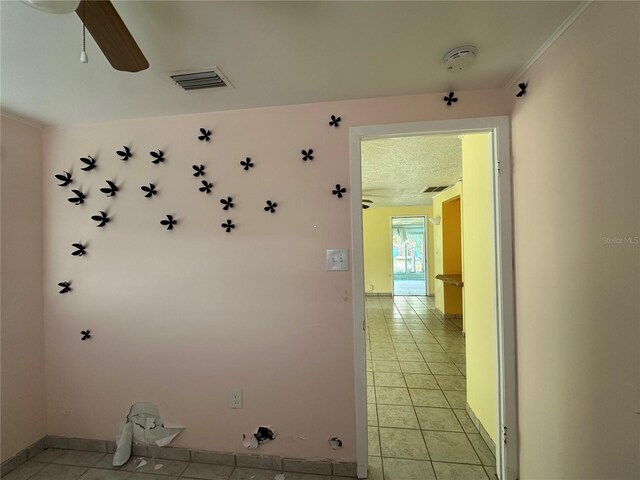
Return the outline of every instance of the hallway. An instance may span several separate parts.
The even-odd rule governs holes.
[[[495,478],[495,459],[466,412],[465,357],[464,337],[460,328],[454,322],[442,320],[436,315],[432,297],[367,296],[366,301],[367,331],[367,388],[369,447],[369,480],[486,480]]]

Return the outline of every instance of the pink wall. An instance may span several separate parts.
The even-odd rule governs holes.
[[[0,190],[1,194],[1,245],[0,249],[1,265],[0,271],[1,295],[1,406],[1,461],[4,461],[44,436],[46,432],[44,384],[44,337],[42,283],[42,193],[41,189],[42,169],[41,162],[42,152],[41,129],[1,116]]]
[[[46,387],[49,434],[111,439],[131,403],[144,400],[156,401],[166,422],[187,427],[174,445],[222,451],[244,451],[240,436],[263,424],[275,426],[280,438],[259,448],[265,454],[355,460],[355,443],[351,273],[325,272],[325,248],[350,247],[349,193],[340,201],[330,194],[336,182],[349,186],[348,128],[352,126],[507,114],[502,90],[459,93],[460,100],[453,108],[445,106],[440,94],[314,104],[118,122],[92,126],[47,128],[44,134],[44,282],[46,341]],[[71,191],[56,186],[53,174],[72,167],[77,186],[90,193],[85,204],[77,207],[66,201]],[[216,184],[210,197],[197,191],[200,181],[191,175],[194,162],[207,165],[207,178]],[[242,387],[245,408],[231,411],[226,404],[229,387]],[[106,179],[116,179],[122,190],[113,200],[98,191]],[[78,157],[90,154],[98,158],[98,169],[88,173],[79,171]],[[99,230],[88,217],[107,208],[114,220]],[[127,164],[117,159],[114,150],[129,143],[136,154]],[[88,256],[72,258],[71,242],[89,241]],[[142,197],[141,184],[155,182],[161,194],[152,200]],[[168,233],[158,223],[167,213],[176,215],[180,224]],[[166,152],[166,165],[151,165],[148,151],[159,148]],[[213,141],[207,144],[195,139],[199,126],[214,130]],[[330,435],[340,435],[346,444],[344,450],[330,450],[327,440]],[[232,195],[238,206],[228,213],[221,210],[220,197]],[[72,279],[73,292],[59,296],[56,283]],[[267,198],[279,203],[277,214],[266,214],[262,208]],[[238,162],[249,155],[257,165],[249,173],[242,170]],[[230,217],[238,227],[230,234],[224,233],[219,224]],[[302,163],[300,149],[313,147],[315,160]],[[343,122],[337,130],[327,125],[331,113],[342,116]],[[80,342],[80,330],[91,328],[95,338]]]
[[[640,477],[639,387],[640,249],[639,244],[607,244],[602,239],[640,236],[640,135],[640,3],[595,2],[522,78],[530,81],[526,97],[515,101],[512,121],[516,275],[517,301],[521,479],[627,479]]]

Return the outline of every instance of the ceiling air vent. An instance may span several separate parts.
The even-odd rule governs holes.
[[[173,81],[179,86],[188,91],[208,88],[227,87],[231,87],[231,84],[221,71],[216,66],[199,71],[177,72],[170,75]]]
[[[423,193],[433,193],[440,192],[448,188],[448,186],[427,186],[420,192]]]

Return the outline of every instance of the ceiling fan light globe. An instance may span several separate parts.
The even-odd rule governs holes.
[[[58,14],[66,14],[74,12],[78,7],[80,3],[80,0],[20,0],[25,4],[33,8],[47,13]]]

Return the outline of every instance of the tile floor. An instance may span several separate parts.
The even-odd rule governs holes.
[[[405,295],[425,295],[426,289],[425,279],[419,280],[398,280],[394,279],[393,290],[396,296]]]
[[[2,478],[6,480],[178,480],[273,480],[280,471],[206,464],[200,463],[146,458],[147,464],[139,468],[135,468],[139,463],[139,457],[134,457],[122,467],[114,468],[111,464],[114,455],[109,454],[72,450],[50,449],[44,451]],[[285,480],[348,480],[343,477],[336,477],[284,472]],[[158,464],[163,466],[156,470]]]
[[[466,412],[465,349],[464,338],[458,322],[441,320],[436,314],[433,297],[415,296],[370,296],[366,298],[367,332],[367,387],[369,442],[369,480],[484,480],[495,479],[495,459]]]

